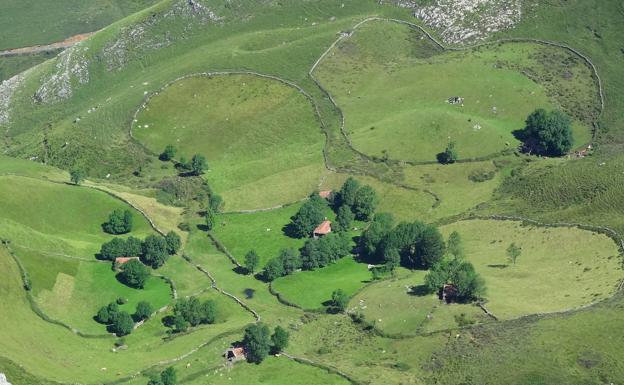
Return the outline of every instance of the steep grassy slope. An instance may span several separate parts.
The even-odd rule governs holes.
[[[0,50],[50,43],[63,40],[71,36],[100,29],[115,21],[156,3],[157,0],[96,0],[86,1],[64,0],[5,0],[0,5],[0,34],[2,38],[0,45]]]

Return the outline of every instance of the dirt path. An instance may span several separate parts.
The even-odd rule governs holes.
[[[36,45],[28,47],[17,48],[1,51],[0,52],[0,57],[7,57],[47,52],[68,48],[94,35],[98,31],[76,35],[68,38],[62,41],[49,44],[45,45]]]

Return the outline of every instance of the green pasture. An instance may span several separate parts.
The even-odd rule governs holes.
[[[296,214],[302,204],[298,203],[287,207],[268,211],[244,214],[222,214],[217,217],[217,223],[213,230],[214,235],[226,246],[228,250],[239,262],[243,264],[245,254],[252,249],[256,251],[261,259],[260,267],[264,265],[270,259],[277,256],[282,249],[287,248],[299,249],[305,243],[305,239],[292,238],[286,235],[284,231],[286,226],[291,222],[290,218]],[[335,215],[328,206],[325,214],[332,221]]]
[[[99,191],[83,187],[48,182],[31,178],[12,176],[0,176],[0,194],[3,198],[0,202],[0,219],[2,236],[17,244],[45,252],[71,252],[74,257],[91,258],[99,251],[101,244],[112,238],[103,232],[101,225],[108,220],[108,216],[114,209],[131,209],[125,203]],[[142,237],[153,233],[146,219],[135,210],[131,210],[133,214],[134,224],[132,235]]]
[[[373,156],[415,161],[435,161],[437,153],[442,152],[449,141],[455,141],[460,159],[480,157],[515,148],[519,144],[512,133],[523,128],[526,117],[537,108],[553,109],[558,105],[549,99],[546,89],[519,72],[504,65],[502,61],[530,61],[537,51],[543,51],[545,47],[526,43],[505,44],[465,51],[444,53],[422,46],[425,36],[404,25],[387,22],[370,22],[360,27],[351,37],[342,41],[323,61],[315,74],[334,96],[345,115],[347,131],[356,149]],[[594,102],[596,93],[592,80],[580,79],[574,91]],[[574,131],[578,147],[591,139],[589,127],[575,121]],[[449,104],[446,99],[457,96],[465,100],[459,104]],[[577,70],[589,77],[591,72]],[[577,63],[585,69],[584,63]]]
[[[113,302],[118,298],[123,298],[127,300],[126,304],[120,306],[121,310],[133,314],[139,301],[148,301],[154,309],[158,309],[170,303],[172,299],[171,289],[164,280],[153,276],[148,280],[144,289],[133,289],[119,282],[109,263],[86,262],[60,257],[46,256],[31,251],[15,248],[32,282],[32,293],[41,309],[52,318],[62,321],[85,333],[94,334],[106,334],[106,328],[93,319],[99,308]]]
[[[622,277],[621,260],[615,243],[607,236],[573,228],[547,228],[524,226],[519,222],[503,221],[470,220],[455,223],[443,227],[442,232],[446,235],[456,230],[461,236],[465,246],[466,255],[485,280],[487,287],[487,308],[501,319],[513,318],[528,314],[561,311],[595,302],[612,296],[619,281]],[[512,242],[522,248],[522,252],[515,265],[508,261],[505,250]]]
[[[0,57],[0,83],[34,66],[54,57],[58,52],[51,52],[49,53],[43,53],[28,55],[24,55],[8,57]]]
[[[307,271],[297,272],[291,275],[279,278],[273,282],[273,289],[281,295],[287,300],[296,304],[306,309],[316,309],[321,308],[331,300],[331,296],[334,291],[340,289],[349,295],[353,294],[371,280],[371,274],[368,270],[366,264],[356,262],[352,257],[344,257],[333,264],[313,271]]]
[[[178,81],[150,100],[146,108],[137,117],[138,122],[133,125],[133,134],[155,152],[162,151],[167,144],[173,144],[179,151],[176,159],[183,157],[189,159],[196,153],[205,154],[211,167],[206,176],[212,187],[224,197],[227,210],[262,208],[290,202],[304,197],[317,186],[324,168],[322,155],[323,137],[310,102],[295,89],[273,80],[259,78],[249,75],[232,75],[233,76],[197,77]]]

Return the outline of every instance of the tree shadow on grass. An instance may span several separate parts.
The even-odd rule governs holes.
[[[509,267],[509,265],[507,264],[488,264],[490,265],[486,265],[491,268],[504,269]]]
[[[281,230],[282,230],[283,234],[291,238],[298,239],[302,238],[297,233],[297,231],[295,227],[292,223],[287,223],[289,224],[284,225]]]
[[[248,275],[249,272],[248,271],[245,267],[241,266],[236,266],[231,270],[240,275]]]
[[[423,285],[412,286],[409,291],[408,294],[416,296],[423,296],[431,294],[431,293],[427,286],[423,284]]]

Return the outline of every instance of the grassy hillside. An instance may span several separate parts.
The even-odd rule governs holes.
[[[86,1],[64,0],[59,1],[45,0],[25,0],[7,0],[0,3],[0,33],[3,37],[0,43],[0,50],[36,45],[41,45],[63,40],[71,36],[100,29],[115,21],[149,6],[157,2],[157,0],[122,0]]]

